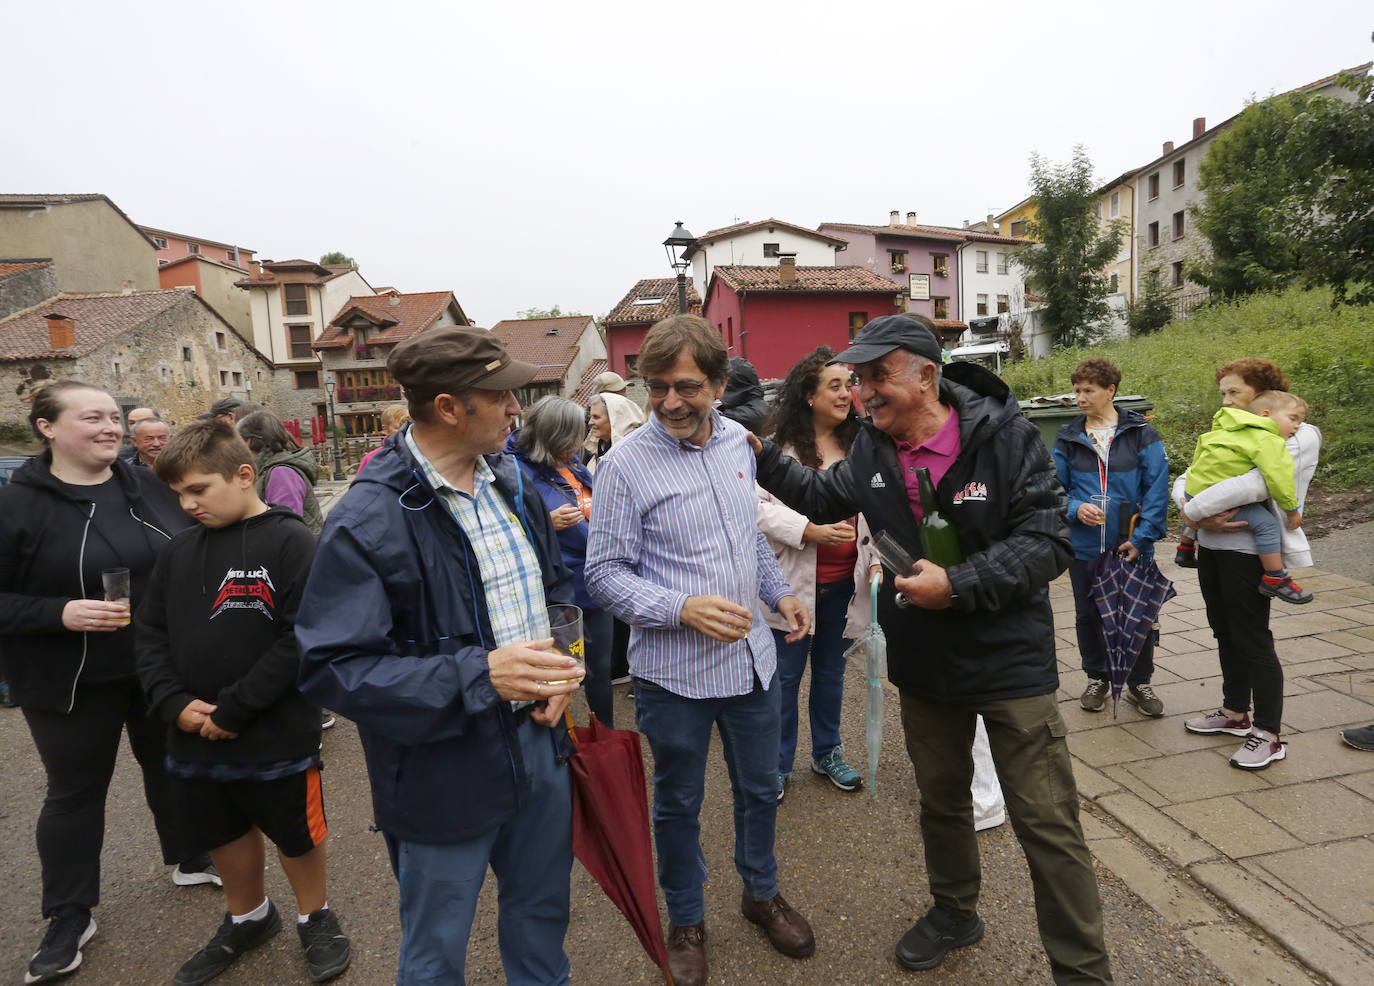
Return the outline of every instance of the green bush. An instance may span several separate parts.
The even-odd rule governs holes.
[[[1292,289],[1276,294],[1263,294],[1201,310],[1189,321],[1171,323],[1152,335],[1057,351],[1048,359],[1005,366],[1002,375],[1020,398],[1070,391],[1072,369],[1088,355],[1111,358],[1123,372],[1121,394],[1140,394],[1154,402],[1153,423],[1163,436],[1172,473],[1182,472],[1190,461],[1197,436],[1207,429],[1220,402],[1213,372],[1220,364],[1246,355],[1273,359],[1290,378],[1292,390],[1310,404],[1309,420],[1323,431],[1324,443],[1316,480],[1331,489],[1374,484],[1374,307],[1331,308],[1331,291]]]

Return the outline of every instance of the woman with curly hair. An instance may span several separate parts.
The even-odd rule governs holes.
[[[788,644],[786,620],[771,613],[767,618],[777,646],[778,675],[782,684],[778,800],[782,800],[797,746],[799,685],[809,656],[811,661],[810,714],[813,771],[827,777],[840,791],[853,792],[862,786],[861,776],[844,761],[839,730],[845,668],[844,654],[851,641],[845,637],[846,614],[854,594],[854,571],[858,555],[854,521],[817,525],[760,489],[759,528],[768,538],[792,589],[813,615],[813,635]],[[781,387],[773,413],[764,428],[785,451],[812,468],[825,469],[844,458],[860,427],[853,408],[848,367],[831,364],[836,352],[822,346],[793,366]]]

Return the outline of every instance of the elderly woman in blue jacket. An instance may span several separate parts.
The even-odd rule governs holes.
[[[549,510],[564,564],[573,575],[576,605],[582,609],[587,673],[583,683],[589,708],[607,726],[614,725],[611,682],[612,614],[598,607],[588,594],[584,578],[593,478],[577,456],[586,435],[585,409],[565,397],[547,396],[535,403],[525,416],[523,428],[509,437],[506,450],[515,456],[524,474]]]
[[[1089,593],[1088,563],[1102,553],[1102,545],[1128,559],[1153,557],[1154,543],[1165,535],[1168,494],[1168,468],[1161,436],[1136,411],[1115,408],[1114,402],[1122,372],[1105,357],[1082,360],[1070,378],[1081,414],[1058,431],[1052,454],[1069,503],[1067,509],[1074,552],[1069,570],[1075,599],[1076,629],[1083,669],[1088,679],[1079,704],[1087,711],[1101,711],[1110,692],[1110,676],[1099,616]],[[1153,638],[1150,634],[1128,678],[1124,696],[1145,715],[1158,718],[1164,714],[1163,704],[1150,684],[1153,673]],[[1129,521],[1138,514],[1132,529]]]

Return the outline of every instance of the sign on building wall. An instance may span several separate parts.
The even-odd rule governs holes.
[[[930,274],[910,274],[910,300],[930,300]]]

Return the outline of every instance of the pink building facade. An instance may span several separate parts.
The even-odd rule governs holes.
[[[256,251],[236,245],[143,226],[139,226],[141,230],[153,241],[159,266],[183,259],[188,256],[197,255],[247,271]]]

